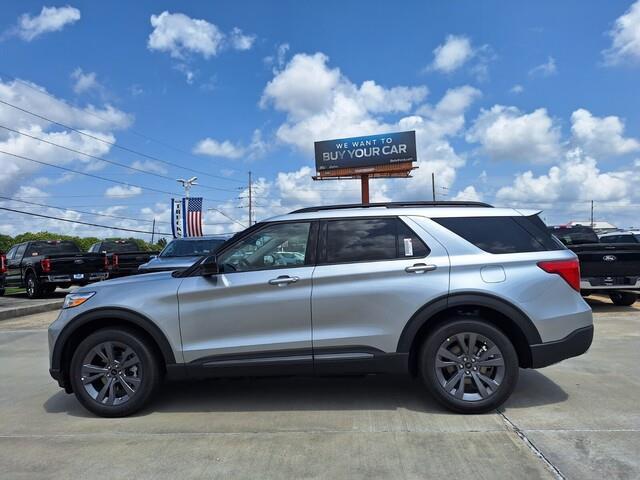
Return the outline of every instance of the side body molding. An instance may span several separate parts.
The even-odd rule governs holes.
[[[425,305],[413,315],[404,328],[398,341],[397,352],[402,353],[409,352],[413,341],[420,329],[436,315],[446,309],[454,307],[486,307],[501,313],[511,320],[518,327],[525,337],[529,345],[538,344],[542,342],[538,331],[530,319],[520,309],[499,297],[483,293],[460,293],[447,296],[445,295],[434,300]]]

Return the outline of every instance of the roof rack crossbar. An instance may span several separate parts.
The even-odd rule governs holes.
[[[289,213],[305,213],[322,211],[327,210],[334,210],[358,208],[393,208],[412,207],[416,208],[427,207],[478,207],[493,208],[492,205],[483,202],[467,201],[410,201],[406,202],[387,202],[364,204],[353,204],[331,205],[308,207],[296,210]]]

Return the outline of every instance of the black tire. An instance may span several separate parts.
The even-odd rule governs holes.
[[[634,304],[637,300],[637,294],[630,292],[611,292],[609,295],[611,300],[615,305],[622,306],[630,306]]]
[[[35,299],[41,297],[43,293],[42,286],[37,277],[33,272],[29,272],[25,279],[25,285],[27,297],[31,299]]]
[[[483,321],[457,318],[439,327],[427,337],[421,348],[419,356],[419,370],[421,379],[427,389],[438,402],[448,409],[461,414],[483,413],[496,409],[506,401],[516,387],[519,371],[519,364],[517,354],[511,342],[502,331]],[[451,365],[436,367],[436,362],[445,358],[439,353],[441,346],[453,356],[444,363]],[[466,354],[455,335],[462,335],[462,342],[472,354]],[[477,366],[483,363],[499,363],[500,358],[503,366]],[[476,335],[473,350],[467,347],[473,335]],[[486,350],[494,351],[493,347],[497,347],[497,354],[492,354]],[[458,393],[469,398],[455,398]],[[484,379],[494,380],[494,384],[485,382]],[[450,361],[455,356],[456,361]]]
[[[70,367],[69,378],[74,392],[78,400],[86,409],[95,414],[104,417],[121,417],[130,415],[147,405],[157,391],[161,381],[162,373],[158,359],[154,355],[151,345],[143,338],[136,333],[126,329],[104,329],[95,332],[80,342],[73,355]],[[90,383],[83,385],[83,368],[86,374],[86,359],[93,356],[93,352],[102,345],[113,344],[112,355],[117,361],[118,352],[131,350],[138,361],[135,365],[136,370],[124,368],[127,358],[131,359],[134,357],[120,358],[122,362],[118,367],[112,361],[110,368],[104,368],[110,373],[95,373],[103,376]],[[138,385],[126,383],[131,388],[135,387],[135,393],[128,397],[123,378],[136,379]],[[101,402],[92,395],[98,396],[106,388],[106,398]],[[116,400],[110,403],[111,397],[111,384],[113,384],[113,396]],[[118,393],[122,395],[122,403],[117,403]],[[116,372],[118,368],[122,368],[121,375]],[[96,354],[95,360],[100,362],[100,357]]]

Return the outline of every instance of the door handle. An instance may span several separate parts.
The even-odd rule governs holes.
[[[435,270],[438,267],[435,265],[429,265],[422,263],[418,263],[411,266],[406,267],[405,270],[408,273],[422,273]]]
[[[297,282],[300,278],[295,276],[291,277],[287,275],[283,275],[273,279],[271,279],[267,282],[271,285],[282,286],[288,285],[288,284]]]

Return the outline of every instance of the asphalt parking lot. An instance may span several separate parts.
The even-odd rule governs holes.
[[[55,311],[0,321],[0,478],[117,478],[126,475],[136,478],[438,478],[448,477],[482,479],[511,478],[640,478],[640,368],[640,301],[633,307],[615,307],[606,300],[590,300],[595,314],[595,342],[587,354],[538,371],[522,370],[517,390],[501,412],[467,417],[444,411],[422,391],[418,383],[401,377],[239,379],[165,385],[158,401],[137,416],[123,419],[101,419],[86,413],[71,395],[64,394],[48,375],[46,327],[56,316]]]

